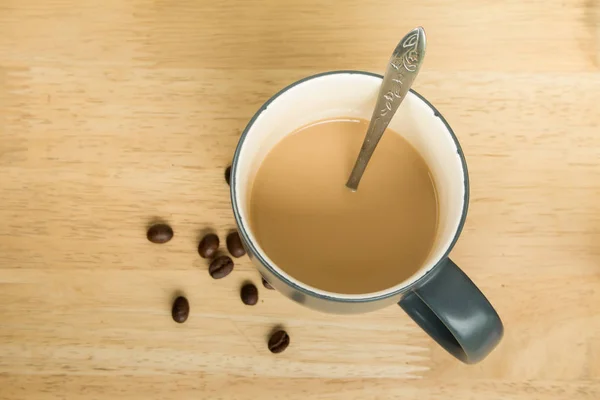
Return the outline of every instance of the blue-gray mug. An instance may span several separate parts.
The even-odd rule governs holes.
[[[496,311],[477,287],[448,256],[458,238],[466,218],[469,196],[469,184],[465,158],[456,137],[447,122],[431,104],[416,92],[409,92],[389,125],[392,131],[398,132],[417,149],[430,168],[438,196],[438,228],[432,251],[427,259],[410,278],[380,292],[361,294],[346,294],[329,292],[312,287],[294,278],[285,272],[285,265],[276,265],[261,247],[250,225],[248,201],[253,180],[266,154],[284,137],[299,128],[317,120],[340,117],[370,118],[382,80],[380,75],[357,71],[337,71],[312,76],[296,82],[277,93],[262,106],[248,124],[241,137],[234,157],[231,175],[231,195],[234,214],[243,241],[254,264],[269,283],[287,297],[303,305],[323,312],[344,313],[361,313],[375,310],[394,303],[399,305],[416,323],[453,356],[466,363],[476,363],[488,355],[498,344],[503,334],[503,325]]]

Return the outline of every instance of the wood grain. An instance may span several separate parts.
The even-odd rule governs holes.
[[[0,0],[0,399],[253,399],[258,398],[389,399],[600,399],[600,200],[600,4],[599,0],[463,1],[281,1],[55,0]],[[483,363],[467,367],[450,358],[394,307],[363,316],[331,316],[304,309],[273,291],[261,290],[259,305],[249,308],[239,301],[238,289],[247,279],[259,283],[258,273],[243,259],[230,278],[213,282],[195,249],[202,231],[212,228],[222,236],[234,226],[224,174],[244,125],[260,105],[280,88],[308,74],[335,69],[359,69],[381,72],[397,40],[417,24],[427,28],[429,54],[414,88],[434,103],[452,125],[468,158],[473,197],[465,230],[452,256],[488,296],[505,321],[506,335],[498,349]],[[176,237],[167,245],[153,245],[144,238],[147,225],[156,218],[170,222]],[[266,349],[267,334],[278,325],[287,328],[293,342],[287,351],[275,357]],[[180,292],[190,299],[191,315],[187,323],[178,326],[170,318],[171,300]]]

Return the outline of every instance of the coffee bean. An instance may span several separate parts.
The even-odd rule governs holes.
[[[178,323],[184,323],[188,318],[190,309],[188,300],[184,297],[178,296],[174,302],[172,309],[172,316],[174,321]]]
[[[257,288],[254,284],[250,283],[245,285],[244,285],[241,290],[241,298],[243,303],[247,305],[255,305],[258,301],[258,290]]]
[[[165,243],[171,240],[174,234],[172,228],[165,224],[155,224],[149,228],[147,232],[147,236],[148,240],[154,243],[160,244]]]
[[[215,233],[210,233],[205,236],[200,242],[198,246],[198,252],[202,258],[209,258],[213,257],[216,253],[219,247],[220,242],[218,237]]]
[[[265,288],[270,290],[274,290],[274,288],[263,276],[262,281],[262,283]]]
[[[280,353],[284,351],[288,347],[290,343],[290,338],[286,331],[281,330],[274,333],[269,340],[268,345],[269,350],[273,353]]]
[[[232,232],[227,236],[226,241],[227,248],[231,255],[237,258],[241,257],[247,253],[244,248],[240,237],[238,232]]]
[[[218,257],[211,262],[209,266],[209,272],[212,278],[216,279],[220,279],[225,277],[231,273],[234,267],[233,260],[228,256],[223,255]]]
[[[228,166],[225,171],[225,179],[228,185],[230,185],[231,171],[231,166]]]

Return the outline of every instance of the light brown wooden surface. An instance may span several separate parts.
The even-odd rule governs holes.
[[[600,0],[416,1],[206,0],[0,0],[0,399],[8,399],[330,399],[599,399],[600,387]],[[468,158],[473,197],[465,230],[452,256],[490,298],[505,322],[505,339],[489,358],[476,366],[464,366],[443,352],[395,306],[364,316],[331,316],[304,309],[273,291],[260,290],[261,302],[253,308],[242,305],[237,291],[244,280],[261,281],[247,259],[226,280],[212,281],[195,249],[201,231],[210,227],[222,235],[234,225],[223,171],[230,161],[241,130],[258,107],[280,88],[308,74],[335,69],[358,69],[381,72],[399,37],[418,24],[428,33],[428,56],[415,88],[435,104],[453,126]],[[146,225],[155,217],[172,224],[176,237],[167,245],[153,245],[145,239]],[[276,357],[264,345],[269,331],[280,324],[291,333],[292,346]],[[171,298],[179,291],[189,297],[192,313],[187,323],[178,326],[170,318]]]

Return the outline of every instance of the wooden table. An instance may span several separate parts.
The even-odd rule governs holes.
[[[415,1],[207,0],[0,0],[0,399],[371,399],[600,399],[600,0]],[[244,306],[239,299],[239,287],[247,279],[259,284],[259,276],[247,260],[240,261],[231,277],[214,282],[196,251],[199,234],[209,228],[222,235],[234,226],[223,171],[230,161],[240,133],[257,108],[280,88],[306,75],[334,69],[356,69],[380,72],[401,35],[422,24],[428,33],[428,56],[415,88],[435,104],[453,126],[467,155],[472,183],[472,200],[466,228],[452,256],[490,298],[505,322],[505,339],[489,358],[477,366],[464,366],[442,351],[395,306],[364,316],[329,316],[305,309],[273,291],[261,290],[257,307]],[[176,237],[166,245],[153,245],[145,239],[146,226],[156,217],[172,224]],[[290,332],[293,343],[285,354],[271,355],[265,345],[269,331],[280,324]],[[171,299],[180,291],[190,299],[192,311],[187,323],[178,326],[170,318]]]

